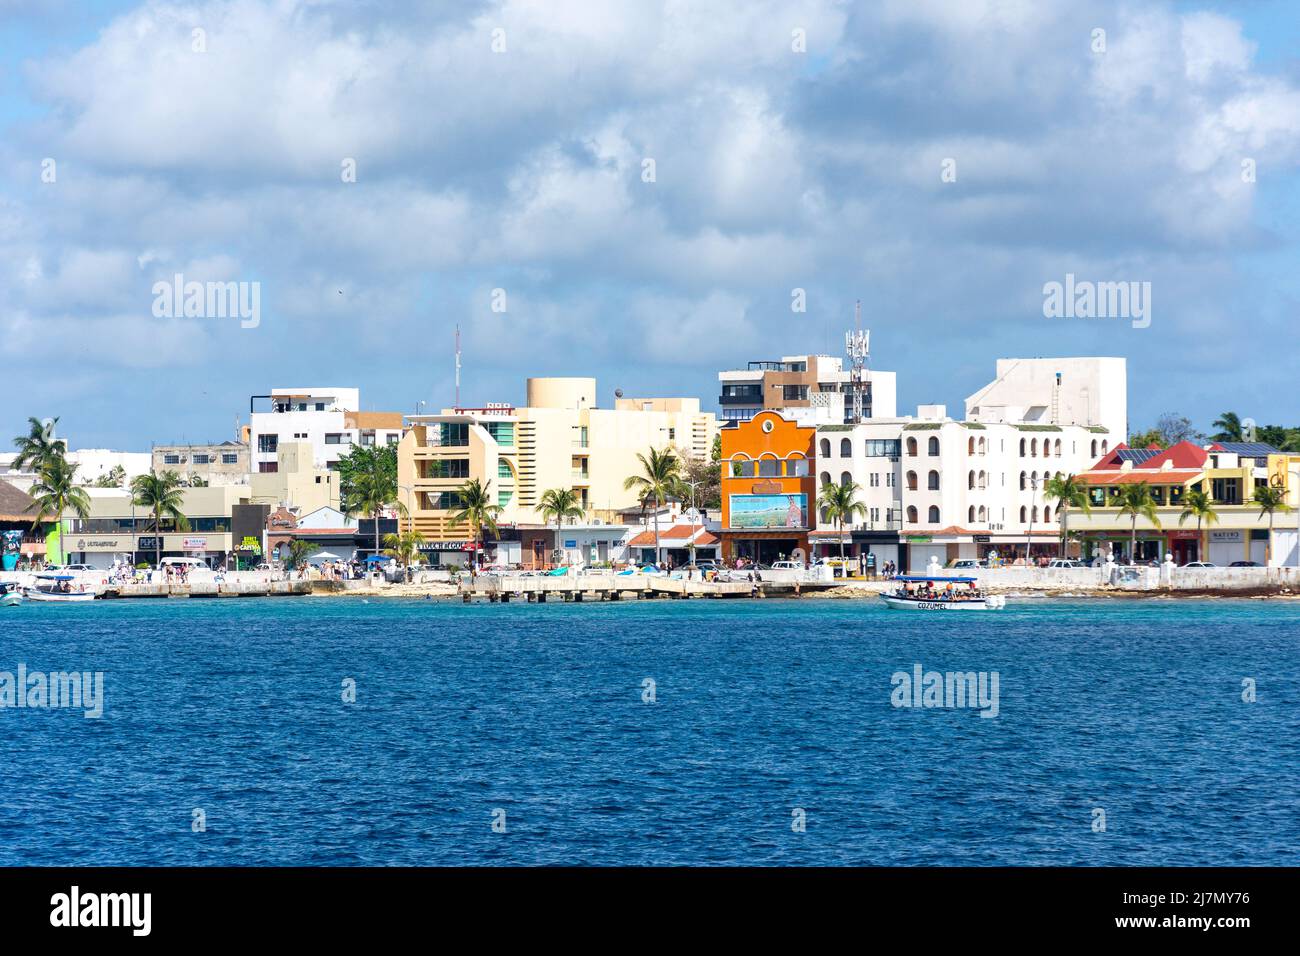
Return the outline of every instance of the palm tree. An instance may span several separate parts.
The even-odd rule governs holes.
[[[1076,508],[1086,514],[1091,514],[1091,504],[1088,492],[1088,486],[1076,475],[1057,476],[1047,479],[1043,486],[1043,497],[1057,502],[1057,511],[1061,532],[1060,556],[1064,558],[1068,557],[1067,551],[1068,543],[1068,519],[1069,509]]]
[[[304,539],[294,539],[289,543],[285,563],[287,570],[292,570],[304,563],[309,556],[320,549],[314,544]]]
[[[662,563],[658,519],[658,511],[679,486],[681,478],[681,461],[670,447],[659,450],[650,447],[648,456],[639,452],[637,456],[643,472],[625,478],[624,489],[637,491],[640,500],[647,504],[654,503],[653,520],[656,562],[657,567]]]
[[[401,563],[405,569],[407,583],[410,584],[412,565],[418,563],[424,563],[426,559],[420,550],[420,545],[424,544],[426,539],[420,532],[413,530],[402,533],[389,533],[384,536],[384,543],[386,547],[384,554],[395,559]]]
[[[64,542],[64,512],[71,509],[82,522],[89,519],[90,501],[85,491],[77,485],[75,476],[78,466],[74,464],[69,464],[60,452],[45,462],[37,480],[29,491],[36,505],[37,514],[33,522],[33,528],[50,516],[58,520],[60,551],[66,564],[67,552]]]
[[[167,470],[160,474],[154,471],[139,475],[131,481],[130,488],[135,506],[148,508],[152,515],[151,529],[155,539],[155,569],[159,566],[161,557],[162,518],[171,518],[178,530],[188,530],[188,521],[183,511],[184,493],[179,475],[174,471]]]
[[[1212,426],[1221,430],[1212,437],[1216,441],[1224,441],[1241,442],[1244,437],[1242,422],[1236,412],[1229,411],[1221,414],[1221,416],[1212,423]]]
[[[1260,515],[1267,514],[1269,519],[1269,535],[1266,545],[1266,565],[1271,564],[1271,552],[1273,533],[1273,519],[1276,512],[1288,513],[1293,509],[1285,502],[1285,489],[1280,487],[1259,486],[1254,490],[1253,502],[1261,508]]]
[[[1202,489],[1193,489],[1184,496],[1184,508],[1179,518],[1179,525],[1183,524],[1189,517],[1195,517],[1197,522],[1197,531],[1198,549],[1202,549],[1198,559],[1204,561],[1208,553],[1208,549],[1202,541],[1202,523],[1207,526],[1218,522],[1219,517],[1213,506],[1213,497]]]
[[[861,486],[851,480],[842,484],[828,483],[823,485],[818,500],[818,507],[824,511],[827,519],[836,522],[839,532],[840,555],[842,564],[845,560],[845,547],[843,539],[843,533],[845,522],[851,523],[857,515],[866,513],[868,507],[856,498]],[[847,576],[847,569],[842,572]]]
[[[18,471],[26,467],[39,474],[50,461],[64,455],[66,451],[66,442],[53,436],[59,418],[50,419],[48,427],[35,417],[29,417],[29,435],[15,437],[14,442],[18,452],[12,463],[13,470]]]
[[[556,488],[545,491],[541,496],[537,510],[542,514],[544,521],[556,520],[556,549],[559,549],[562,521],[567,518],[581,518],[585,510],[581,504],[580,496],[572,489]]]
[[[122,488],[126,476],[125,469],[120,465],[115,465],[106,473],[98,478],[93,482],[93,486],[99,488]]]
[[[1123,486],[1116,500],[1118,507],[1117,517],[1131,516],[1131,532],[1130,563],[1136,563],[1136,522],[1139,517],[1145,517],[1157,528],[1161,527],[1157,513],[1157,506],[1147,482],[1139,482]]]
[[[371,517],[374,524],[374,552],[377,556],[380,552],[379,518],[384,509],[397,502],[399,491],[396,476],[385,457],[385,451],[373,446],[358,446],[351,451],[348,457],[350,464],[348,482],[341,501],[341,509],[349,518],[364,515]]]
[[[469,524],[473,542],[476,546],[470,562],[471,579],[476,573],[480,540],[486,531],[497,534],[496,518],[504,509],[494,501],[490,488],[491,479],[484,483],[474,477],[457,488],[461,509],[451,517],[455,523],[465,522]],[[485,538],[481,543],[485,545]]]

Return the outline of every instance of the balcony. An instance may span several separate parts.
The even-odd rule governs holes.
[[[720,395],[718,401],[720,405],[761,405],[764,401],[761,387],[754,390]]]

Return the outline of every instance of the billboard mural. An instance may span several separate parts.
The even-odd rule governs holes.
[[[3,571],[11,571],[15,569],[20,558],[22,530],[8,530],[0,533],[0,539],[3,543],[2,554]]]
[[[799,529],[807,527],[807,495],[802,493],[792,494],[730,495],[730,527],[734,529],[760,530],[767,529]]]

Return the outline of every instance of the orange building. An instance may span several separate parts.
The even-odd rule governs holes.
[[[764,410],[752,418],[721,429],[722,552],[726,562],[742,558],[767,564],[792,557],[798,549],[805,561],[809,552],[808,534],[816,505],[814,457],[816,427],[798,425],[775,411]]]

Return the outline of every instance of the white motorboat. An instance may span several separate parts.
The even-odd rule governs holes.
[[[973,611],[998,610],[1005,607],[1005,598],[1000,595],[987,595],[978,588],[978,579],[970,577],[909,576],[898,576],[893,579],[900,584],[895,590],[880,595],[888,608],[927,611]]]
[[[0,583],[0,606],[18,606],[23,602],[23,598],[16,584],[8,583]]]
[[[70,574],[45,573],[36,575],[34,585],[23,590],[26,599],[34,602],[55,603],[73,603],[93,601],[95,597],[94,590]]]

